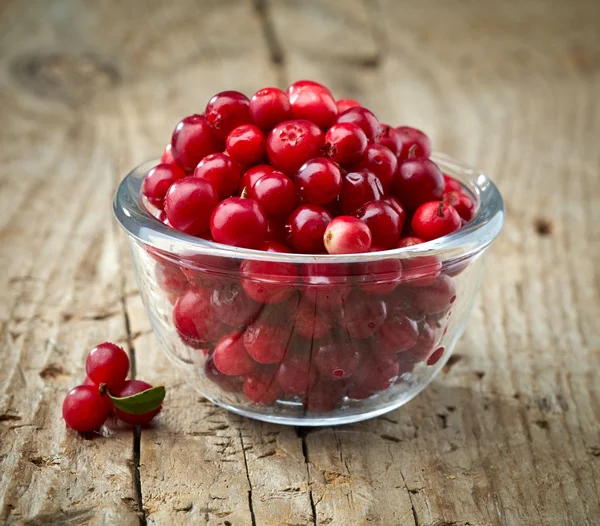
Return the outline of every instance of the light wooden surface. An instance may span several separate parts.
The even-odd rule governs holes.
[[[0,10],[0,524],[43,524],[380,525],[442,526],[600,525],[600,293],[600,2],[596,0],[422,0],[201,1],[4,0]],[[338,96],[358,98],[392,124],[412,124],[431,133],[436,149],[466,160],[487,172],[498,184],[506,199],[508,215],[504,232],[488,256],[483,285],[469,325],[451,363],[430,388],[405,407],[375,420],[345,427],[302,430],[243,420],[207,403],[175,377],[151,333],[136,289],[124,240],[111,217],[111,195],[126,170],[161,151],[177,119],[200,110],[213,92],[234,88],[250,94],[264,85],[285,85],[298,78],[313,78],[329,85]],[[139,376],[168,385],[168,397],[157,425],[137,435],[125,428],[88,441],[65,430],[59,408],[66,390],[83,379],[83,359],[90,347],[103,340],[119,341],[131,350]]]

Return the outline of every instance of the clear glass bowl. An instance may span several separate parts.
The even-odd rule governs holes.
[[[501,230],[504,220],[504,204],[496,187],[484,174],[448,156],[437,154],[432,157],[444,173],[459,180],[478,206],[475,218],[456,233],[427,243],[390,251],[341,256],[271,253],[225,246],[174,231],[150,214],[139,193],[144,176],[156,161],[137,166],[122,182],[114,199],[114,215],[128,235],[138,286],[156,336],[169,358],[182,370],[186,378],[204,397],[236,413],[261,420],[292,425],[328,425],[354,422],[380,415],[401,406],[418,394],[442,369],[465,327],[482,275],[482,255]],[[245,374],[223,375],[220,370]]]

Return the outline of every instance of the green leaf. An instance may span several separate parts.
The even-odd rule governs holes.
[[[131,396],[119,398],[109,395],[115,407],[126,413],[136,415],[148,413],[158,408],[162,403],[165,397],[166,391],[164,386],[157,386]]]

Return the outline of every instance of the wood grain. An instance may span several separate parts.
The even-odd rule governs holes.
[[[0,522],[11,524],[263,524],[536,525],[597,525],[600,514],[600,303],[599,299],[600,221],[600,5],[596,0],[424,1],[363,0],[150,2],[13,0],[0,5],[0,207],[0,463]],[[443,374],[412,403],[379,419],[339,428],[292,429],[241,419],[210,404],[185,385],[158,348],[137,293],[125,240],[111,219],[110,202],[116,183],[130,167],[159,153],[179,116],[201,110],[212,93],[233,87],[250,94],[264,85],[281,85],[306,77],[327,83],[339,97],[357,97],[389,123],[417,125],[430,133],[437,149],[477,165],[498,183],[508,206],[506,229],[487,257],[482,288],[468,328]],[[169,386],[164,410],[156,425],[137,434],[118,426],[104,436],[85,441],[64,429],[59,406],[66,390],[82,379],[85,352],[102,340],[120,341],[130,349],[138,376]]]

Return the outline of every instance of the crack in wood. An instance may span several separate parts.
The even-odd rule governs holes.
[[[240,427],[239,432],[239,436],[241,445],[241,449],[243,457],[245,467],[246,475],[249,487],[248,492],[248,501],[249,509],[251,516],[251,520],[252,526],[256,526],[256,519],[254,510],[253,505],[252,497],[253,489],[250,477],[245,446],[242,432]]]
[[[313,526],[317,526],[317,511],[316,507],[318,502],[315,503],[312,487],[309,465],[309,459],[308,448],[306,438],[307,434],[309,433],[311,428],[295,427],[296,434],[301,440],[302,451],[306,467],[307,475],[307,480],[309,492],[309,500],[312,512]]]

